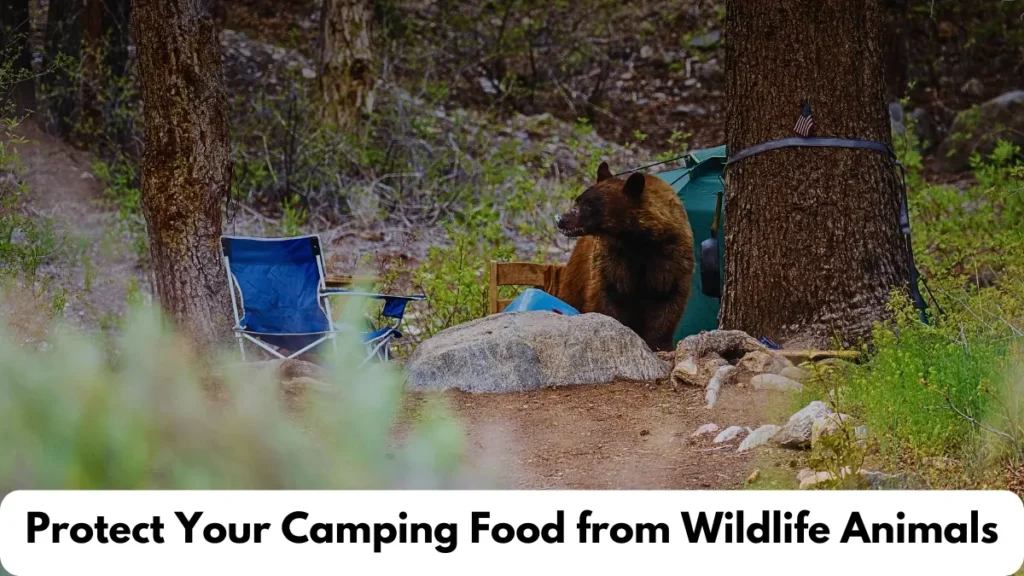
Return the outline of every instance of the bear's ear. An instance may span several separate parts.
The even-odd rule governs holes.
[[[613,177],[607,162],[602,162],[598,168],[597,177],[597,181],[599,182]]]
[[[639,198],[642,194],[644,190],[646,181],[645,176],[641,173],[633,173],[626,181],[623,190],[628,197]]]

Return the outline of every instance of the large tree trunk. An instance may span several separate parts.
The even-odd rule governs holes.
[[[899,185],[893,165],[885,155],[875,151],[828,148],[785,148],[755,155],[729,167],[726,180],[726,280],[720,320],[723,326],[778,340],[823,345],[836,336],[848,343],[869,335],[872,322],[884,318],[891,289],[907,286],[906,254],[899,227]],[[761,142],[792,136],[802,102],[807,101],[812,109],[816,136],[865,139],[890,144],[882,60],[880,0],[730,0],[727,4],[727,142],[730,155]]]
[[[62,56],[70,60],[73,66],[79,62],[83,35],[83,0],[49,0],[45,38],[44,63],[51,96],[50,113],[53,119],[53,129],[62,136],[69,135],[73,126],[73,117],[76,105],[74,78],[68,65],[62,65],[58,57]]]
[[[0,46],[6,57],[15,56],[11,70],[13,76],[11,85],[0,87],[10,93],[0,95],[0,99],[5,102],[9,97],[15,107],[14,112],[20,116],[34,110],[36,105],[35,94],[35,84],[32,69],[32,56],[30,44],[31,26],[28,0],[4,0],[0,5]]]
[[[324,103],[322,111],[324,119],[340,127],[348,126],[361,111],[368,112],[372,111],[375,76],[373,70],[371,36],[372,6],[369,0],[323,0],[318,59],[319,68],[318,77],[319,91]]]
[[[201,13],[197,0],[132,0],[132,17],[138,53],[145,126],[145,148],[141,172],[142,200],[149,233],[151,261],[158,297],[163,307],[198,346],[207,346],[230,337],[230,302],[219,247],[222,224],[221,204],[229,194],[230,166],[227,98],[223,80],[218,41],[211,18]]]

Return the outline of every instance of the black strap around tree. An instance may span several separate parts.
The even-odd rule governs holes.
[[[923,284],[931,296],[931,292],[915,265],[913,255],[906,186],[906,172],[904,167],[899,161],[892,148],[885,144],[869,140],[855,139],[805,137],[790,137],[766,142],[749,147],[729,156],[726,166],[731,165],[757,154],[776,149],[791,147],[822,147],[864,149],[884,153],[899,168],[901,189],[899,215],[901,231],[904,237],[907,253],[907,263],[911,297],[920,314],[922,322],[928,324],[927,305],[919,289],[919,281]],[[942,310],[932,294],[932,299],[941,314]]]

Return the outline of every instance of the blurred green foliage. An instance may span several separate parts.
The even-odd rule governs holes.
[[[430,488],[456,486],[460,481],[462,432],[438,406],[429,405],[410,421],[399,443],[394,425],[402,412],[402,378],[391,365],[373,364],[354,370],[364,352],[359,342],[341,341],[325,382],[302,381],[302,392],[286,403],[273,370],[257,370],[254,365],[200,362],[151,309],[136,308],[116,346],[117,356],[110,359],[99,342],[61,329],[46,352],[28,350],[0,331],[0,437],[4,438],[0,459],[0,493],[16,489],[322,489],[413,487]]]

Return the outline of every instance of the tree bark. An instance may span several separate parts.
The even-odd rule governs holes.
[[[76,63],[80,60],[83,35],[83,7],[82,0],[50,0],[49,4],[45,34],[44,66],[49,80],[49,90],[52,94],[50,110],[53,120],[53,127],[60,136],[68,136],[73,126],[72,118],[76,108],[76,98],[73,73],[68,67],[60,65],[58,57],[63,56]]]
[[[0,45],[6,58],[14,57],[12,72],[13,76],[11,85],[1,87],[11,93],[0,95],[4,102],[9,98],[14,105],[16,115],[21,116],[35,109],[36,104],[35,93],[35,84],[32,68],[32,55],[30,42],[31,32],[31,24],[28,0],[6,0],[0,4]]]
[[[368,0],[323,0],[318,57],[318,87],[324,106],[322,110],[324,119],[340,127],[347,127],[362,112],[372,112],[375,75],[373,69],[371,36],[372,6]]]
[[[132,0],[132,16],[138,54],[145,127],[145,145],[141,175],[142,202],[149,233],[151,261],[158,297],[163,307],[197,346],[204,347],[230,339],[229,296],[219,246],[222,224],[221,204],[230,192],[230,170],[227,98],[222,73],[218,39],[211,18],[201,13],[197,0]]]
[[[849,344],[869,335],[872,323],[885,317],[891,289],[909,285],[905,251],[898,222],[900,190],[894,166],[884,154],[867,150],[827,148],[786,148],[755,155],[729,167],[726,179],[726,277],[720,325],[781,341],[826,346],[834,336]],[[815,136],[865,139],[891,144],[882,61],[880,0],[730,0],[727,4],[727,144],[731,155],[758,143],[791,136],[803,101],[812,107]]]

